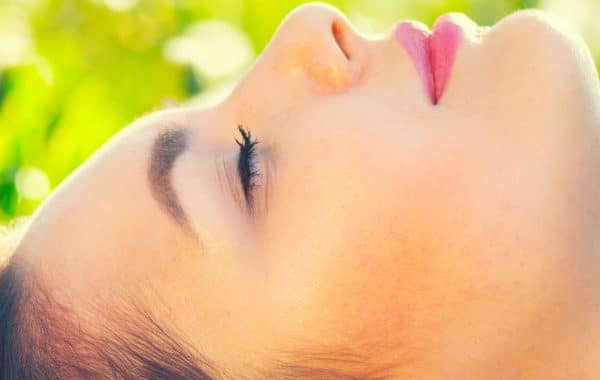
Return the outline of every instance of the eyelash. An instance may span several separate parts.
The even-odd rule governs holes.
[[[243,190],[247,205],[251,208],[253,201],[252,195],[253,193],[253,189],[257,186],[255,181],[260,175],[257,167],[256,158],[256,145],[260,142],[257,140],[252,138],[251,133],[242,126],[238,124],[238,130],[241,136],[241,141],[236,138],[234,139],[239,147],[239,158],[237,167],[240,180]]]

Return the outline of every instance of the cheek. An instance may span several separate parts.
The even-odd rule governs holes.
[[[273,267],[278,269],[280,305],[304,304],[303,316],[319,327],[334,325],[350,335],[398,337],[398,330],[410,335],[419,329],[407,332],[407,326],[428,326],[439,323],[449,323],[459,315],[465,318],[504,318],[507,322],[526,302],[525,295],[540,297],[548,279],[560,275],[560,251],[564,251],[564,237],[574,230],[568,208],[568,181],[556,151],[548,154],[549,149],[529,151],[519,144],[507,145],[464,129],[445,131],[423,128],[397,133],[371,133],[368,140],[354,136],[352,124],[345,124],[343,129],[313,130],[292,134],[296,145],[282,161],[271,211],[271,237],[266,252],[272,252]],[[337,333],[320,331],[322,337]]]
[[[466,173],[457,173],[459,168],[452,168],[448,163],[458,163],[464,156],[459,149],[443,148],[445,138],[433,139],[432,130],[424,127],[413,133],[382,120],[364,135],[357,133],[367,127],[357,120],[342,122],[338,119],[327,123],[327,129],[312,120],[289,130],[289,138],[294,141],[280,161],[268,222],[267,253],[277,276],[279,305],[304,304],[302,313],[320,327],[335,325],[374,337],[382,335],[375,331],[363,333],[386,326],[393,330],[400,329],[408,310],[423,307],[414,305],[437,274],[428,273],[434,265],[428,260],[434,256],[425,251],[426,243],[435,242],[442,245],[441,239],[447,231],[437,231],[458,215],[457,203],[448,208],[447,197],[459,198],[458,188],[465,185]],[[390,312],[401,317],[389,319]],[[321,332],[325,337],[335,332]]]

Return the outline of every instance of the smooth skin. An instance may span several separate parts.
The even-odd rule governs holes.
[[[224,101],[209,109],[177,108],[144,116],[122,131],[58,187],[33,218],[19,252],[63,304],[72,309],[83,327],[99,324],[118,307],[124,295],[136,298],[213,362],[235,374],[247,368],[265,366],[286,352],[302,349],[352,352],[363,360],[338,365],[354,374],[379,373],[393,379],[594,379],[600,376],[600,318],[600,85],[591,56],[581,39],[554,19],[537,11],[517,12],[485,31],[460,15],[453,16],[466,26],[451,79],[439,105],[432,105],[406,52],[392,34],[372,39],[358,34],[340,12],[328,6],[309,4],[296,9],[284,21],[254,67]],[[184,228],[156,201],[148,182],[148,167],[154,140],[165,129],[189,129],[189,149],[176,159],[170,180],[191,228]],[[238,123],[258,138],[257,167],[262,172],[254,192],[255,210],[247,211],[236,175]]]

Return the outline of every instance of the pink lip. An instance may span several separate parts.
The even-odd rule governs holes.
[[[457,23],[453,21],[451,16],[447,15],[439,18],[436,22],[432,32],[428,31],[426,27],[418,23],[406,21],[399,24],[395,31],[396,38],[404,48],[412,60],[419,76],[433,104],[437,104],[444,94],[451,76],[454,63],[461,39],[462,29]]]

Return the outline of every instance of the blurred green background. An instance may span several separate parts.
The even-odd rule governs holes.
[[[55,186],[118,130],[138,116],[169,104],[182,102],[237,77],[249,68],[257,54],[263,49],[283,17],[303,1],[277,0],[0,0],[0,224],[18,215],[30,214]],[[556,14],[569,23],[583,35],[600,63],[600,30],[596,26],[600,11],[600,0],[341,0],[330,2],[344,11],[359,30],[366,33],[387,31],[398,19],[411,18],[430,24],[441,14],[451,11],[465,12],[482,25],[492,24],[504,16],[520,8],[538,7]]]

